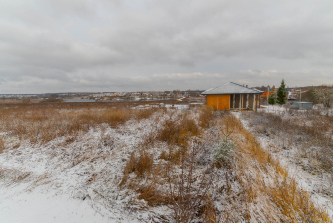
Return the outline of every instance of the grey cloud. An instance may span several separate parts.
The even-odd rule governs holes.
[[[217,82],[222,83],[228,80],[256,85],[273,83],[277,84],[283,78],[294,84],[302,83],[306,85],[328,81],[333,69],[332,62],[333,14],[330,10],[333,6],[331,1],[286,1],[270,2],[262,0],[241,0],[237,1],[213,0],[155,1],[151,0],[137,1],[104,0],[88,1],[71,0],[65,1],[52,0],[48,1],[35,0],[25,1],[5,0],[0,11],[0,93],[11,91],[33,91],[44,92],[50,89],[70,91],[75,89],[83,91],[88,89],[93,90],[103,89],[132,90],[172,88],[187,89],[187,88],[204,89]]]
[[[27,76],[21,77],[14,80],[8,79],[4,81],[3,85],[12,87],[2,87],[2,90],[6,90],[10,92],[11,88],[24,90],[25,93],[35,93],[67,91],[148,91],[155,90],[157,91],[179,89],[183,90],[190,89],[207,89],[221,85],[229,81],[233,81],[242,84],[247,84],[251,86],[272,85],[279,86],[280,82],[284,78],[288,86],[299,86],[300,80],[310,81],[311,85],[318,85],[324,83],[329,84],[333,84],[329,75],[321,74],[321,71],[311,70],[283,71],[273,70],[241,70],[230,72],[225,72],[224,74],[212,73],[169,73],[138,76],[124,76],[120,75],[114,76],[109,75],[105,70],[80,70],[73,73],[67,74],[66,79],[58,78],[34,76],[35,77]]]
[[[182,65],[192,65],[209,61],[217,57],[252,56],[261,56],[288,59],[296,59],[311,58],[314,54],[325,55],[331,55],[332,51],[326,46],[331,45],[332,31],[332,26],[321,25],[328,17],[317,14],[313,19],[312,11],[308,8],[309,13],[299,18],[292,16],[292,12],[288,12],[289,17],[270,18],[266,20],[263,10],[273,10],[274,6],[257,0],[264,8],[252,8],[248,1],[235,2],[232,4],[222,4],[217,1],[202,2],[194,1],[183,3],[173,12],[175,1],[162,4],[165,10],[171,12],[167,14],[157,14],[153,11],[151,15],[140,12],[135,12],[130,15],[124,14],[120,24],[107,30],[101,37],[103,44],[133,62],[148,63],[152,61]],[[284,13],[285,7],[274,13]],[[212,6],[226,5],[226,9]],[[237,7],[243,3],[244,7]],[[282,4],[287,3],[282,0]],[[197,6],[191,8],[193,4]],[[204,18],[202,12],[205,12]]]
[[[64,71],[69,71],[77,68],[105,64],[111,64],[115,63],[119,60],[115,54],[108,49],[102,47],[96,44],[86,43],[67,38],[60,37],[49,31],[42,31],[34,29],[30,29],[23,27],[0,23],[0,27],[4,32],[4,34],[0,34],[0,39],[2,43],[0,46],[2,53],[0,57],[3,63],[22,66],[22,67],[29,66],[42,67],[52,69],[56,69]]]

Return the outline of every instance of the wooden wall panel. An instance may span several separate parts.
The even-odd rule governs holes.
[[[230,110],[230,95],[218,95],[218,110]]]
[[[256,110],[256,106],[257,104],[258,109],[260,104],[259,99],[260,95],[256,94],[255,95],[251,94],[247,98],[247,94],[238,94],[236,95],[235,96],[235,105],[233,105],[234,101],[233,100],[233,95],[207,95],[206,98],[207,106],[209,106],[215,110],[229,110],[232,108],[239,109],[244,108],[242,109],[246,109],[247,104],[250,110]]]
[[[219,110],[230,110],[230,95],[207,95],[207,106],[208,106],[214,109]]]
[[[208,106],[215,110],[216,108],[217,110],[217,95],[207,95],[207,106]]]

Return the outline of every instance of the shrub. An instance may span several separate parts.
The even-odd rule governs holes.
[[[167,142],[169,144],[174,144],[178,143],[179,139],[179,132],[181,131],[180,126],[175,122],[177,121],[168,120],[164,122],[162,127],[160,128],[156,138],[161,141]]]
[[[149,175],[153,168],[153,155],[150,154],[145,151],[141,151],[141,153],[139,157],[136,156],[134,152],[132,153],[130,158],[126,164],[124,171],[124,175],[119,185],[121,186],[125,184],[126,183],[128,178],[128,174],[135,172],[137,176],[141,178],[145,176],[145,175]]]
[[[200,111],[198,120],[200,127],[204,128],[208,128],[211,120],[213,119],[214,115],[214,114],[213,110],[209,107],[205,107],[200,110]]]
[[[180,122],[181,128],[182,130],[186,132],[191,133],[193,135],[197,135],[198,133],[198,127],[193,119],[184,118],[183,120],[182,118],[181,124]]]
[[[198,127],[193,119],[189,119],[186,114],[179,120],[168,120],[163,123],[163,125],[158,131],[156,138],[158,140],[166,142],[170,145],[175,145],[184,146],[186,140],[189,136],[198,135],[199,133]]]
[[[136,163],[135,162],[134,171],[136,172],[137,176],[142,177],[146,174],[149,174],[151,171],[153,167],[153,156],[150,154],[144,151],[140,153],[140,155]]]
[[[271,94],[268,98],[268,104],[272,105],[276,104],[276,100],[277,100],[275,93]]]
[[[233,155],[235,147],[235,143],[230,140],[222,140],[214,151],[214,156],[215,164],[217,168],[221,168],[223,166],[229,166],[229,165],[232,160]]]

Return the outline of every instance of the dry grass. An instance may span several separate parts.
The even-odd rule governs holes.
[[[333,117],[325,116],[318,114],[318,111],[308,111],[300,112],[292,111],[292,118],[283,118],[279,115],[263,113],[264,112],[256,113],[248,113],[245,117],[249,120],[251,125],[256,125],[255,129],[259,134],[272,135],[277,138],[279,146],[283,149],[297,148],[299,156],[299,160],[306,158],[310,161],[306,171],[313,172],[320,172],[324,171],[329,172],[333,175],[332,171],[333,165],[333,142],[332,134],[333,130]]]
[[[212,196],[207,196],[205,203],[206,204],[202,207],[203,211],[204,218],[204,222],[209,223],[217,223],[219,222],[219,218],[217,216],[214,203],[211,197]]]
[[[317,208],[311,201],[310,195],[306,191],[299,189],[294,178],[286,178],[279,182],[277,180],[275,183],[275,187],[269,187],[268,191],[272,200],[279,208],[284,215],[288,217],[291,221],[295,222],[300,220],[308,222],[331,222],[331,220],[328,216],[324,211]]]
[[[153,156],[145,151],[142,151],[140,155],[135,163],[134,167],[134,171],[138,177],[142,177],[147,174],[150,174],[151,170],[152,172],[153,164]]]
[[[200,156],[206,152],[203,148],[202,142],[212,147],[213,142],[203,142],[202,135],[205,129],[214,127],[216,114],[208,108],[201,108],[196,115],[186,111],[181,114],[176,114],[170,111],[162,111],[170,116],[166,121],[161,121],[161,127],[157,129],[156,134],[150,134],[144,142],[130,156],[124,168],[123,177],[119,185],[121,189],[136,191],[139,199],[143,199],[151,206],[168,205],[174,210],[175,222],[191,222],[195,217],[205,222],[232,222],[234,216],[239,216],[246,221],[254,220],[252,216],[259,216],[258,209],[268,222],[331,222],[325,212],[317,208],[311,201],[310,195],[298,187],[294,179],[290,177],[287,170],[267,151],[262,149],[252,134],[244,129],[238,119],[225,113],[220,117],[220,139],[232,140],[237,143],[236,156],[236,164],[228,167],[224,166],[217,171],[226,172],[224,180],[229,177],[227,173],[234,171],[238,178],[232,180],[241,183],[243,189],[240,194],[233,194],[232,186],[228,183],[222,187],[219,195],[228,195],[231,200],[225,200],[230,203],[242,196],[248,212],[240,213],[222,213],[218,211],[214,204],[216,198],[211,195],[212,176],[216,170],[213,165],[213,161],[208,161],[204,164],[200,164]],[[100,128],[102,132],[105,124],[114,128],[131,119],[139,120],[149,118],[155,113],[155,109],[142,110],[116,106],[116,109],[107,104],[97,104],[90,105],[68,105],[54,104],[50,106],[33,105],[25,107],[9,107],[0,109],[0,130],[18,138],[22,140],[28,140],[33,143],[46,143],[55,138],[63,136],[68,144],[76,140],[77,136],[95,127]],[[93,159],[95,151],[91,148],[87,148],[81,156],[73,160],[72,167],[82,162]],[[152,149],[156,141],[161,141],[165,147],[160,155],[155,155]],[[103,137],[100,142],[105,146],[113,146],[112,138]],[[98,179],[99,175],[92,175],[87,183],[92,184]],[[6,148],[6,143],[0,136],[0,152]],[[20,174],[16,180],[23,180],[30,175]],[[308,134],[315,134],[311,129],[302,129]],[[263,202],[266,206],[256,205]],[[234,212],[241,210],[235,208]]]
[[[170,145],[176,145],[181,146],[185,144],[186,139],[192,136],[198,135],[199,133],[199,129],[196,123],[193,119],[189,119],[187,115],[184,115],[177,120],[168,120],[164,122],[162,127],[159,130],[156,135],[156,140],[166,142]]]
[[[43,100],[41,99],[0,99],[0,104],[22,104],[39,103]]]
[[[139,194],[138,198],[147,201],[148,205],[150,206],[167,205],[172,203],[172,200],[162,192],[157,189],[157,185],[156,182],[153,182],[147,185],[135,186],[136,190],[137,194],[138,192]]]
[[[186,148],[178,149],[180,148],[174,148],[173,146],[169,146],[169,148],[166,152],[166,150],[163,150],[159,157],[159,159],[162,159],[166,161],[170,162],[175,165],[179,165],[181,160],[181,156],[186,150]]]
[[[199,116],[198,119],[199,125],[203,128],[208,128],[210,125],[211,121],[214,117],[215,116],[213,110],[209,107],[202,107],[200,110]]]
[[[128,175],[134,172],[135,172],[137,176],[141,178],[148,175],[152,172],[153,168],[153,156],[142,149],[139,156],[136,156],[134,151],[131,155],[129,160],[126,164],[124,171],[124,175],[120,183],[120,186],[124,185],[127,181],[128,177]]]
[[[214,222],[215,217],[213,216],[214,204],[210,201],[205,202],[210,185],[208,177],[203,173],[198,175],[193,173],[196,168],[199,151],[202,149],[199,142],[193,143],[193,137],[200,137],[203,129],[194,118],[198,116],[187,111],[177,115],[174,111],[165,111],[169,117],[166,121],[162,121],[161,126],[154,136],[148,136],[147,140],[142,144],[145,146],[132,153],[124,169],[124,175],[120,184],[120,188],[127,188],[135,191],[139,194],[138,199],[144,199],[150,206],[167,205],[172,205],[175,214],[174,218],[176,222],[188,222],[196,216],[199,210],[199,218],[211,219],[207,222]],[[166,142],[168,149],[163,151],[157,158],[159,159],[159,165],[153,165],[153,156],[148,154],[149,148],[152,148],[156,141]],[[212,116],[203,120],[207,122],[204,127],[209,127],[208,123],[216,116],[209,110],[203,111],[201,110],[199,115],[206,111]],[[182,173],[177,172],[178,167]]]
[[[99,105],[95,107],[81,105],[75,106],[61,105],[57,108],[55,103],[52,107],[46,106],[9,107],[0,109],[0,131],[6,132],[11,137],[16,137],[20,140],[27,140],[33,143],[42,144],[47,143],[58,137],[64,137],[60,144],[72,154],[68,159],[68,169],[83,163],[103,162],[103,159],[110,159],[114,151],[104,151],[106,146],[113,146],[115,139],[104,135],[107,127],[118,128],[115,132],[125,132],[120,125],[131,119],[139,120],[148,118],[152,119],[152,123],[162,124],[155,133],[155,128],[143,143],[132,147],[134,152],[130,151],[128,159],[123,171],[123,178],[117,178],[116,182],[119,183],[120,189],[136,191],[138,199],[143,199],[151,206],[166,205],[173,206],[176,213],[186,213],[188,219],[196,218],[197,210],[202,209],[201,217],[213,222],[214,216],[214,205],[206,196],[210,186],[207,172],[196,170],[199,153],[193,150],[193,138],[198,138],[215,116],[208,110],[202,113],[207,112],[210,116],[203,119],[206,124],[201,126],[196,119],[200,113],[189,111],[184,112],[161,110],[152,117],[156,109],[148,109],[142,110],[119,107],[115,108]],[[71,143],[77,140],[84,140],[82,134],[86,133],[91,128],[98,128],[101,140],[97,144],[88,144],[78,147]],[[100,173],[94,173],[85,180],[87,187],[95,186],[101,182],[102,178],[107,176]],[[153,147],[154,143],[162,145],[165,153],[160,155],[160,159],[155,162],[159,154],[155,155],[157,149]],[[38,183],[42,184],[50,181],[46,175],[38,179]],[[53,142],[45,146],[51,150],[60,145]],[[62,151],[54,149],[52,156],[57,157]],[[173,194],[169,190],[168,183],[173,185]],[[116,148],[121,149],[122,144],[116,142]],[[180,203],[182,212],[177,212],[177,207]],[[179,165],[183,173],[177,172]],[[167,170],[174,171],[168,175]],[[186,187],[185,191],[180,189]],[[180,179],[184,184],[179,183]]]
[[[116,127],[120,124],[122,124],[130,119],[134,119],[138,120],[148,118],[157,110],[155,109],[145,109],[145,110],[125,108],[113,108],[106,105],[102,106],[101,105],[94,108],[89,106],[57,107],[42,107],[38,108],[34,107],[21,107],[5,109],[0,109],[0,131],[9,133],[13,136],[17,137],[21,140],[28,140],[32,143],[46,143],[58,137],[67,136],[65,137],[70,137],[70,141],[74,141],[73,137],[77,136],[80,133],[88,131],[92,127],[96,127],[101,124],[105,123],[112,127]]]
[[[266,210],[260,210],[270,221],[274,221],[291,222],[331,222],[331,220],[325,212],[314,205],[311,200],[309,194],[298,187],[294,179],[290,177],[287,170],[281,166],[279,162],[274,159],[269,152],[261,148],[259,144],[255,139],[252,134],[245,130],[237,119],[233,119],[233,124],[237,129],[238,134],[233,136],[238,139],[238,148],[241,153],[237,155],[237,164],[240,177],[243,186],[246,192],[247,202],[254,203],[267,199],[267,205],[269,205]],[[281,214],[273,215],[268,213],[267,210],[276,210],[275,205]],[[273,179],[273,183],[268,180],[264,180],[268,178]],[[255,163],[250,161],[255,159]],[[242,136],[240,140],[238,136]]]
[[[193,128],[193,124],[189,120],[189,116],[184,115],[175,117],[164,122],[155,139],[168,142],[168,149],[163,151],[158,158],[165,164],[158,167],[150,166],[149,171],[136,171],[136,166],[140,159],[139,156],[132,155],[125,168],[125,172],[134,174],[138,177],[131,176],[131,180],[128,179],[129,174],[125,174],[123,184],[127,183],[127,188],[134,190],[139,194],[139,198],[147,201],[148,205],[155,206],[166,204],[171,205],[174,212],[174,221],[179,222],[191,222],[194,218],[200,219],[204,222],[230,222],[236,219],[240,220],[251,221],[258,217],[257,221],[278,222],[331,222],[326,213],[313,205],[308,193],[298,188],[294,179],[290,178],[288,171],[275,160],[268,151],[262,149],[252,134],[246,131],[237,118],[226,113],[220,116],[220,139],[237,141],[236,162],[231,168],[222,167],[226,173],[225,177],[227,184],[221,188],[220,196],[231,196],[225,201],[235,208],[228,212],[221,212],[215,205],[213,199],[210,195],[211,189],[210,173],[217,171],[212,162],[206,164],[208,169],[202,175],[195,172],[198,167],[197,158],[200,148],[200,143],[192,144],[193,140],[192,136],[201,137],[200,132],[192,129],[202,130],[200,126]],[[242,187],[241,194],[235,195],[231,185],[229,185],[228,177],[234,177],[233,181],[241,183]],[[246,210],[236,202],[242,201],[248,209]],[[188,133],[182,142],[180,135],[184,132]],[[162,168],[167,169],[167,178],[163,172]],[[235,176],[226,172],[238,172]],[[169,184],[169,190],[165,189],[165,183]],[[264,180],[268,176],[272,182]],[[143,175],[145,180],[140,180]]]
[[[164,174],[161,172],[165,171],[162,169],[165,168],[160,162],[154,169],[151,176],[152,181],[151,179],[150,183],[141,185],[132,185],[132,188],[136,189],[136,192],[139,193],[139,199],[143,199],[147,201],[149,206],[167,205],[172,204],[173,199],[160,189],[158,189],[158,188],[161,183],[161,179]]]
[[[0,153],[2,153],[6,148],[4,140],[3,141],[2,137],[0,137]]]
[[[151,155],[145,152],[141,152],[141,155],[136,158],[133,152],[130,158],[125,167],[124,175],[119,185],[122,188],[126,187],[127,188],[135,191],[139,194],[138,198],[146,200],[149,206],[167,205],[172,203],[172,198],[167,194],[163,191],[158,189],[158,188],[161,183],[161,179],[163,175],[164,167],[161,162],[156,166],[153,165],[153,160]],[[129,174],[135,173],[138,178],[133,178],[129,180]],[[145,180],[142,178],[145,177]]]

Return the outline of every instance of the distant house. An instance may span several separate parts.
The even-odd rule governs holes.
[[[206,96],[206,105],[214,109],[219,110],[257,110],[260,106],[260,95],[264,92],[259,90],[250,88],[246,86],[230,82],[221,86],[204,91],[202,94]]]
[[[264,98],[266,99],[271,95],[275,93],[276,92],[271,92],[273,91],[269,92],[263,92],[261,96],[261,98],[265,99]]]

